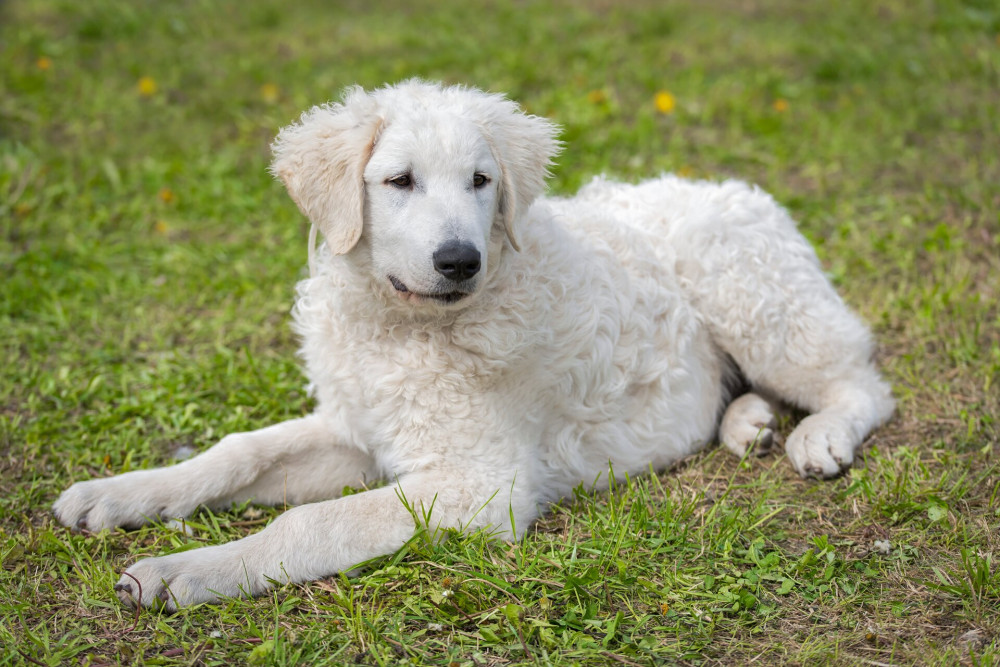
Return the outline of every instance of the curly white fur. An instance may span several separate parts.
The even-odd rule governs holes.
[[[54,511],[64,524],[98,529],[188,515],[201,505],[220,507],[243,501],[298,504],[258,534],[236,542],[138,561],[115,587],[124,601],[175,606],[263,592],[275,581],[303,581],[332,574],[400,547],[427,515],[433,526],[485,528],[518,537],[549,504],[580,484],[606,486],[609,470],[633,473],[669,466],[717,437],[737,454],[771,445],[776,400],[810,411],[784,446],[794,468],[804,476],[830,477],[849,465],[866,434],[889,417],[894,407],[890,391],[871,364],[871,336],[831,288],[813,252],[785,211],[760,190],[739,182],[690,182],[669,175],[633,186],[597,178],[572,198],[540,198],[550,160],[558,148],[554,126],[495,94],[412,81],[370,92],[351,89],[342,103],[313,108],[278,135],[273,170],[326,239],[316,258],[315,275],[300,283],[294,318],[317,407],[314,414],[250,433],[232,434],[208,451],[179,465],[75,484],[58,499]],[[383,477],[389,486],[337,499],[345,485]],[[725,410],[742,377],[753,389]],[[461,248],[460,270],[448,254]]]

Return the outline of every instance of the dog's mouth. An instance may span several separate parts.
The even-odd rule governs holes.
[[[404,283],[394,276],[389,275],[388,280],[399,295],[405,299],[414,300],[431,299],[445,304],[449,304],[457,302],[469,295],[467,292],[457,291],[434,293],[419,293],[411,291]]]

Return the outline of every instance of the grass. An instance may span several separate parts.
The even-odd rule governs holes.
[[[0,479],[0,664],[578,664],[992,664],[1000,660],[1000,443],[1000,8],[989,0],[797,2],[463,3],[446,0],[422,9],[411,3],[137,2],[38,0],[0,4]],[[568,498],[517,545],[457,534],[438,542],[421,539],[357,575],[280,588],[270,597],[192,608],[171,616],[123,609],[110,591],[118,572],[138,557],[229,540],[256,531],[281,510],[246,507],[191,517],[189,534],[162,524],[127,533],[73,534],[54,523],[49,505],[72,481],[166,463],[181,448],[203,449],[229,431],[253,429],[309,410],[286,315],[305,262],[306,223],[265,171],[275,130],[351,83],[374,85],[416,75],[500,90],[561,124],[568,144],[551,184],[555,192],[570,192],[597,172],[633,180],[665,170],[705,178],[737,177],[758,183],[791,209],[847,300],[873,325],[880,344],[879,359],[899,398],[897,418],[872,436],[862,461],[843,478],[825,483],[800,481],[783,458],[739,461],[715,447],[665,473],[624,479],[609,493]]]

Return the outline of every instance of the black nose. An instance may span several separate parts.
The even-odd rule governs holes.
[[[472,277],[479,272],[481,264],[480,253],[475,247],[468,243],[450,241],[440,246],[433,254],[434,269],[443,276],[454,281],[462,281]]]

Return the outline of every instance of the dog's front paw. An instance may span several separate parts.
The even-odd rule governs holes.
[[[244,558],[237,542],[224,545],[200,548],[167,556],[141,559],[127,569],[113,589],[122,602],[133,607],[139,605],[173,612],[182,607],[208,602],[215,602],[224,597],[255,595],[269,588],[268,580],[257,572],[252,559]]]
[[[78,482],[62,493],[53,506],[56,517],[65,526],[97,532],[103,529],[118,527],[135,528],[161,517],[172,518],[186,516],[193,508],[187,507],[184,493],[166,493],[164,480],[160,479],[161,471],[150,470],[127,473],[116,477]]]
[[[803,419],[788,438],[785,448],[788,456],[794,468],[802,477],[829,478],[836,477],[852,465],[855,451],[859,443],[848,423],[838,415],[818,413]]]
[[[127,569],[113,589],[120,601],[130,606],[141,606],[163,609],[170,612],[176,611],[179,607],[218,600],[220,594],[224,594],[218,581],[213,581],[213,572],[191,559],[186,552],[163,557],[142,559]]]

